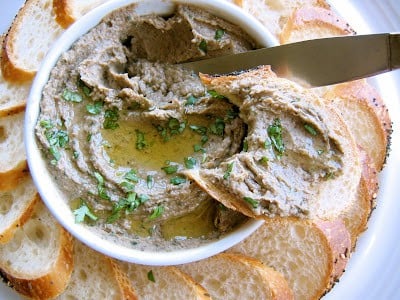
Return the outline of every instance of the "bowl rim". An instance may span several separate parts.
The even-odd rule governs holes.
[[[24,125],[24,142],[28,165],[35,185],[45,204],[51,213],[62,226],[76,238],[88,246],[108,256],[124,261],[146,265],[176,265],[200,260],[221,252],[237,244],[256,230],[264,222],[260,220],[250,220],[236,229],[218,239],[194,248],[188,248],[170,251],[144,251],[124,246],[107,240],[90,230],[83,224],[75,223],[72,211],[62,197],[62,192],[53,185],[45,185],[52,180],[35,137],[35,127],[40,111],[40,104],[43,89],[49,78],[51,71],[57,62],[61,54],[69,49],[73,43],[95,26],[107,15],[115,10],[131,4],[137,3],[138,10],[142,9],[144,15],[149,10],[156,9],[156,13],[161,13],[177,4],[187,4],[197,6],[238,25],[262,46],[269,47],[277,44],[275,37],[257,20],[237,6],[224,0],[116,0],[107,2],[97,7],[79,19],[63,32],[50,48],[45,57],[33,81],[27,102]]]

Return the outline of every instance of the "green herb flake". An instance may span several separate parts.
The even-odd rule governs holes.
[[[248,141],[246,140],[244,140],[243,145],[243,152],[247,152],[248,150]]]
[[[40,123],[40,125],[42,128],[49,129],[53,127],[53,124],[51,120],[41,120]]]
[[[307,132],[312,135],[315,136],[317,135],[317,132],[314,127],[313,127],[309,124],[304,124],[304,127]]]
[[[218,41],[221,40],[225,33],[226,32],[222,29],[217,29],[215,32],[215,34],[214,39]]]
[[[170,118],[168,122],[168,127],[170,131],[171,135],[175,135],[183,132],[186,127],[186,123],[184,122],[180,122],[178,119],[174,118]]]
[[[147,176],[146,180],[147,186],[149,189],[153,188],[154,184],[154,177],[151,175],[147,175]]]
[[[164,206],[160,205],[158,205],[153,211],[151,215],[149,217],[150,220],[153,220],[160,217],[163,213],[165,209]]]
[[[216,118],[215,122],[214,123],[210,125],[210,132],[215,135],[222,136],[224,135],[225,128],[225,124],[224,120],[220,118]]]
[[[89,97],[92,90],[90,87],[88,87],[82,79],[79,79],[78,82],[78,87],[83,93],[86,97]]]
[[[205,153],[205,150],[202,146],[202,145],[195,144],[193,147],[194,151],[196,152],[200,152]]]
[[[119,113],[117,108],[112,108],[114,109],[107,109],[105,112],[104,116],[104,120],[103,125],[104,129],[115,129],[119,127],[118,120],[119,122]]]
[[[232,162],[228,164],[225,172],[223,177],[225,181],[226,180],[230,177],[230,176],[232,172],[234,166],[234,162]]]
[[[269,161],[268,157],[264,156],[258,161],[262,164],[267,165]]]
[[[86,138],[87,142],[90,142],[92,138],[92,134],[90,133],[89,133]]]
[[[188,169],[192,169],[196,166],[197,162],[197,160],[195,158],[191,157],[185,157],[184,160],[185,167]]]
[[[110,200],[110,198],[108,194],[107,193],[105,186],[104,187],[105,182],[103,177],[100,173],[96,172],[93,173],[93,174],[96,179],[98,183],[97,187],[98,195],[101,198],[105,200]]]
[[[322,155],[324,152],[324,150],[320,149],[318,150],[317,151],[318,155]]]
[[[146,140],[145,139],[145,134],[142,132],[138,130],[136,130],[136,149],[138,150],[142,150],[146,148],[147,146],[148,145]]]
[[[165,173],[169,175],[172,174],[176,173],[178,169],[178,165],[174,165],[168,164],[170,165],[161,168]]]
[[[285,148],[282,137],[282,128],[281,124],[280,119],[276,118],[273,123],[273,124],[268,126],[267,132],[270,139],[271,139],[271,143],[274,149],[278,154],[279,156],[283,155]]]
[[[151,270],[147,273],[147,277],[149,281],[155,282],[155,279],[154,274],[152,270]]]
[[[199,45],[199,49],[205,53],[206,54],[208,50],[207,43],[207,41],[203,39],[200,43]]]
[[[136,170],[132,169],[131,170],[124,174],[124,179],[125,179],[132,182],[137,183],[139,180],[139,176],[138,178]]]
[[[181,176],[176,176],[172,178],[171,177],[170,183],[174,185],[179,185],[185,183],[187,181],[186,178],[180,177]]]
[[[73,213],[75,217],[75,221],[76,223],[80,223],[84,222],[86,217],[87,217],[92,220],[95,221],[99,218],[93,213],[85,202],[86,201],[81,200],[81,203],[79,208],[74,210]]]
[[[214,90],[208,90],[207,92],[212,98],[221,99],[226,99],[226,97],[220,94]]]
[[[83,99],[82,95],[77,92],[72,91],[67,89],[65,89],[62,94],[62,98],[66,101],[71,102],[78,103],[83,101]]]
[[[244,197],[243,200],[250,204],[253,209],[254,207],[254,209],[258,207],[259,203],[258,201],[250,197]]]
[[[74,159],[78,159],[79,157],[79,152],[78,151],[74,151],[73,153],[73,157]]]
[[[197,103],[199,99],[195,97],[192,95],[191,95],[187,97],[185,105],[187,106],[189,105],[193,105]]]
[[[127,192],[134,192],[135,188],[135,185],[134,184],[130,182],[125,181],[121,183],[120,182],[120,186]]]
[[[195,125],[190,125],[189,128],[193,131],[201,135],[206,135],[208,131],[207,127],[203,126]]]
[[[101,113],[104,103],[103,101],[96,101],[92,104],[90,104],[86,105],[86,111],[93,115],[97,115]]]

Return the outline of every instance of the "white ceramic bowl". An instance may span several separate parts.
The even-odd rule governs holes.
[[[25,129],[25,141],[28,163],[33,179],[44,202],[55,217],[71,234],[84,243],[102,253],[121,260],[148,265],[172,265],[190,262],[202,259],[223,251],[244,239],[261,225],[261,221],[251,220],[218,240],[212,241],[199,247],[167,252],[148,252],[137,250],[119,245],[106,240],[95,234],[84,225],[75,223],[74,217],[65,195],[54,184],[36,140],[34,130],[39,114],[39,102],[41,101],[42,91],[49,78],[49,74],[63,52],[67,51],[75,41],[99,23],[103,17],[114,10],[133,3],[137,3],[136,12],[142,15],[153,13],[165,15],[173,11],[174,3],[184,3],[193,5],[203,8],[215,15],[238,25],[257,41],[260,45],[271,46],[276,44],[274,38],[260,23],[237,7],[232,4],[222,0],[150,0],[146,1],[132,0],[116,0],[107,3],[95,9],[80,19],[64,32],[48,53],[41,66],[33,83],[26,110]]]

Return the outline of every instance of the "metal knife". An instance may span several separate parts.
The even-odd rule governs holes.
[[[371,76],[400,68],[400,33],[384,33],[376,34],[336,37],[310,40],[266,48],[259,49],[246,52],[181,64],[185,67],[197,72],[212,74],[224,74],[246,70],[261,65],[270,65],[275,72],[282,76],[287,74],[306,81],[312,86],[323,86]]]

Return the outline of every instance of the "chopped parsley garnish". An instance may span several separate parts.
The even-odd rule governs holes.
[[[208,90],[207,93],[212,97],[218,99],[226,99],[226,97],[220,94],[214,90]]]
[[[197,162],[197,160],[195,158],[191,157],[185,157],[184,160],[185,167],[188,169],[192,169],[196,166]]]
[[[244,140],[243,145],[243,152],[247,152],[248,150],[248,141],[246,140]]]
[[[103,101],[96,101],[92,104],[87,104],[86,107],[87,112],[88,112],[93,115],[97,115],[101,113],[104,104]]]
[[[147,277],[149,281],[155,282],[155,278],[152,270],[151,270],[147,273]]]
[[[196,144],[193,146],[193,148],[195,152],[200,152],[205,153],[205,149],[200,145]]]
[[[276,152],[277,152],[279,156],[282,156],[285,149],[285,148],[282,137],[282,128],[281,124],[280,119],[276,118],[273,123],[273,124],[268,126],[267,132],[270,139],[273,147]]]
[[[189,105],[193,105],[197,103],[199,99],[193,96],[193,95],[189,95],[191,96],[188,96],[185,104],[186,106]]]
[[[218,41],[219,40],[221,40],[225,33],[226,32],[222,29],[217,29],[215,32],[215,34],[214,39]]]
[[[229,163],[224,174],[223,178],[226,180],[229,178],[232,172],[234,166],[234,162],[230,162],[232,163]]]
[[[176,173],[178,169],[178,165],[174,165],[168,164],[169,165],[161,168],[165,173],[169,175],[172,174]]]
[[[132,182],[137,183],[139,181],[139,177],[137,176],[137,172],[133,169],[131,169],[131,170],[127,172],[124,176],[124,180],[125,179]]]
[[[147,182],[147,186],[150,190],[154,185],[154,177],[151,175],[147,175],[146,182]]]
[[[73,157],[74,159],[78,159],[79,157],[79,152],[78,151],[74,151],[73,153]]]
[[[258,161],[261,163],[267,165],[269,161],[268,157],[264,156]]]
[[[174,118],[170,118],[168,122],[168,127],[170,130],[171,135],[173,135],[178,134],[183,132],[186,127],[186,123],[184,122],[180,122],[178,119]]]
[[[206,135],[208,130],[207,127],[203,126],[195,125],[190,125],[189,128],[193,131],[201,135]]]
[[[317,131],[309,124],[304,124],[304,127],[307,132],[312,135],[315,136],[317,135]]]
[[[259,204],[260,203],[256,200],[250,197],[244,197],[243,200],[250,204],[252,207],[253,208],[257,208]]]
[[[52,164],[55,164],[60,160],[61,156],[60,151],[59,153],[59,148],[65,148],[69,142],[69,138],[68,134],[65,130],[57,129],[54,125],[50,120],[43,120],[40,122],[40,126],[46,129],[44,133],[49,144],[49,151],[52,156],[53,156],[54,160],[51,161]]]
[[[210,129],[211,133],[212,133],[219,136],[223,136],[224,134],[225,128],[225,124],[224,120],[220,118],[216,118],[215,122],[214,123],[210,125]]]
[[[72,91],[67,89],[65,89],[62,94],[62,97],[65,101],[78,103],[83,101],[83,98],[81,94],[77,92]]]
[[[187,181],[186,178],[180,177],[181,176],[176,176],[172,178],[171,177],[170,183],[174,185],[179,185],[185,183]]]
[[[145,139],[145,134],[142,132],[138,130],[136,130],[136,149],[139,150],[143,150],[147,145],[147,143]]]
[[[74,210],[73,213],[75,217],[75,222],[77,223],[81,223],[85,221],[85,217],[87,217],[95,222],[98,218],[91,210],[85,202],[86,201],[81,200],[80,207]]]
[[[104,129],[115,129],[119,127],[118,121],[119,119],[119,113],[117,108],[112,108],[114,109],[107,109],[105,112],[104,116],[104,120],[103,125]]]
[[[146,195],[139,195],[136,193],[128,193],[127,197],[125,198],[120,198],[118,202],[114,203],[114,205],[111,214],[107,219],[107,223],[112,223],[119,219],[121,217],[121,213],[124,209],[127,212],[132,212],[142,204],[149,200],[149,197]]]
[[[205,53],[207,53],[208,49],[207,45],[207,41],[203,39],[200,43],[199,45],[199,49]]]
[[[78,87],[83,93],[86,97],[89,97],[92,90],[80,79],[78,81]]]
[[[158,205],[153,211],[151,215],[150,214],[149,219],[153,220],[161,216],[163,213],[165,209],[164,210],[164,206],[160,205]]]
[[[318,155],[322,155],[324,152],[324,150],[320,149],[318,150],[317,151]]]
[[[98,184],[97,185],[98,196],[103,199],[106,200],[110,200],[110,198],[106,191],[104,178],[103,177],[100,173],[96,172],[94,172],[94,176],[96,179]]]
[[[90,133],[89,133],[86,138],[87,141],[90,142],[92,138],[92,134]]]

